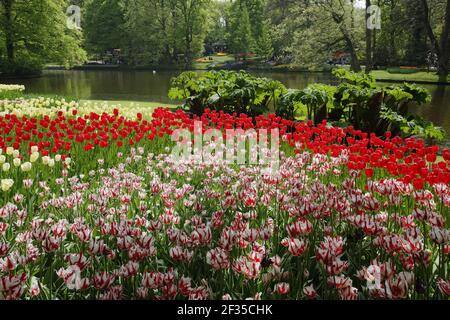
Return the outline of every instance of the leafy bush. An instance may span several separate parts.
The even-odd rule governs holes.
[[[172,79],[171,88],[168,95],[172,99],[179,99],[184,100],[183,108],[197,115],[201,115],[205,108],[225,111],[231,113],[245,113],[252,116],[257,116],[269,111],[269,107],[272,102],[276,110],[280,95],[286,92],[286,88],[278,81],[266,78],[261,78],[253,76],[244,71],[237,72],[220,70],[222,71],[210,71],[201,75],[194,72],[184,72],[177,77]]]
[[[335,90],[334,87],[321,84],[314,84],[303,90],[293,89],[288,90],[288,92],[281,97],[281,104],[277,110],[277,114],[287,119],[294,119],[297,111],[302,107],[306,108],[307,118],[312,119],[316,122],[320,122],[323,118],[327,118],[329,108],[329,104],[332,100],[332,97]]]
[[[374,78],[367,74],[350,72],[342,69],[334,70],[334,75],[342,80],[338,87],[334,97],[334,107],[342,112],[343,118],[346,122],[361,130],[379,135],[383,135],[386,131],[390,131],[396,135],[410,136],[414,135],[433,140],[435,139],[440,140],[444,138],[444,133],[442,129],[409,112],[409,107],[414,104],[422,105],[431,101],[431,97],[427,90],[412,84],[405,83],[400,85],[395,85],[384,87],[377,87]]]
[[[278,110],[278,114],[290,119],[295,119],[296,110],[301,106],[306,106],[308,120],[313,120],[316,124],[326,119],[337,125],[344,124],[351,125],[356,129],[382,136],[386,131],[390,131],[394,134],[406,136],[418,136],[433,140],[440,140],[444,138],[444,133],[442,129],[409,112],[409,107],[413,104],[424,104],[430,102],[431,98],[427,90],[412,84],[404,84],[377,88],[375,80],[371,75],[351,72],[344,69],[334,69],[333,74],[341,81],[336,87],[318,84],[313,84],[303,90],[290,90],[280,98],[282,103]]]
[[[405,84],[382,87],[377,86],[374,78],[369,74],[351,72],[344,69],[336,69],[332,72],[340,81],[339,85],[333,86],[321,84],[313,84],[302,90],[294,89],[287,90],[280,82],[265,78],[256,77],[244,71],[237,72],[231,71],[212,71],[200,75],[194,72],[184,72],[172,80],[172,86],[169,92],[170,99],[181,99],[185,101],[183,108],[197,115],[201,115],[205,108],[224,111],[230,113],[245,113],[253,117],[269,112],[272,105],[274,111],[277,115],[289,120],[300,119],[299,113],[305,111],[307,119],[317,124],[326,119],[336,125],[352,125],[355,129],[382,136],[387,130],[396,135],[411,136],[418,136],[433,140],[439,140],[444,138],[444,133],[442,129],[409,112],[409,107],[414,104],[424,104],[430,102],[430,96],[426,89],[417,86],[413,84]]]

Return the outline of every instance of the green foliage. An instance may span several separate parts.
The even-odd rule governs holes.
[[[211,0],[174,0],[170,1],[152,0],[121,0],[125,16],[125,22],[124,29],[128,37],[124,42],[124,50],[130,63],[134,65],[155,65],[161,63],[189,66],[194,58],[202,54],[206,34],[211,25],[208,16],[208,8],[211,4]]]
[[[385,120],[389,121],[390,124],[398,127],[404,135],[411,136],[411,135],[416,136],[422,137],[426,139],[431,143],[445,139],[445,134],[444,130],[440,127],[436,127],[430,122],[419,118],[411,117],[409,119],[390,109],[383,107],[380,113],[380,117]]]
[[[350,72],[339,68],[332,73],[343,81],[338,87],[334,97],[334,105],[335,109],[340,111],[343,120],[348,123],[352,124],[355,128],[381,135],[388,130],[392,131],[394,134],[413,135],[417,135],[427,138],[432,137],[438,139],[442,138],[438,132],[434,127],[418,118],[414,118],[409,112],[409,106],[412,104],[423,104],[430,101],[430,94],[424,89],[410,84],[406,84],[384,87],[385,88],[376,87],[373,77],[366,74]]]
[[[335,86],[319,84],[313,84],[302,90],[294,89],[287,90],[280,82],[265,78],[255,77],[243,71],[238,72],[226,71],[213,71],[200,75],[194,72],[185,72],[173,79],[169,95],[171,99],[185,100],[184,108],[198,115],[202,114],[205,108],[220,110],[230,113],[245,113],[252,116],[259,115],[269,111],[269,107],[272,102],[276,114],[287,119],[297,119],[300,112],[306,109],[306,118],[316,124],[328,119],[336,125],[352,125],[355,129],[382,135],[388,130],[395,134],[412,135],[439,140],[444,138],[443,131],[432,124],[410,114],[407,108],[412,104],[422,104],[430,101],[430,96],[426,90],[414,85],[406,84],[381,88],[376,86],[374,79],[369,75],[362,73],[355,73],[341,69],[332,71],[342,82]]]
[[[417,86],[418,85],[407,83],[403,83],[405,84],[401,85],[401,89],[408,93],[412,95],[412,100],[420,104],[428,103],[431,102],[431,97],[429,93],[425,88]]]
[[[65,14],[67,4],[65,0],[0,0],[0,72],[21,74],[28,73],[37,73],[48,62],[59,63],[67,67],[83,62],[86,58],[86,53],[81,49],[82,35],[80,31],[67,28],[67,18]],[[8,43],[10,48],[8,53]]]
[[[100,54],[109,49],[123,48],[123,41],[125,37],[124,30],[125,19],[123,9],[120,0],[89,0],[84,4],[83,27],[86,40],[86,45],[90,52]]]
[[[333,75],[346,83],[364,88],[374,88],[375,86],[375,81],[374,77],[369,74],[353,72],[343,68],[335,68],[337,69],[333,69],[332,73]]]
[[[230,51],[235,54],[244,53],[242,54],[250,53],[255,46],[255,41],[252,35],[251,28],[249,13],[245,4],[241,1],[237,1],[232,4],[229,21],[229,25],[227,37]]]
[[[262,33],[258,39],[257,42],[257,46],[255,50],[255,51],[260,57],[268,59],[272,57],[273,53],[274,53],[272,43],[272,37],[270,31],[270,26],[269,24],[266,20],[263,24],[262,29]]]
[[[231,3],[223,1],[219,1],[214,3],[209,9],[209,13],[210,27],[206,34],[205,41],[205,50],[209,53],[213,52],[216,48],[219,51],[225,50],[227,42],[227,33],[227,14]]]
[[[409,113],[409,106],[413,104],[422,104],[430,102],[430,95],[426,90],[415,85],[405,84],[381,88],[376,86],[375,80],[369,75],[362,73],[356,73],[341,69],[337,69],[332,72],[341,82],[336,87],[314,84],[303,90],[290,90],[281,97],[281,103],[277,113],[289,119],[294,119],[299,108],[307,108],[307,119],[312,120],[316,123],[327,119],[337,124],[341,123],[350,124],[356,129],[380,135],[389,130],[395,134],[402,134],[406,136],[416,135],[429,139],[440,140],[444,138],[442,129],[436,127],[431,123]]]
[[[252,116],[256,116],[268,112],[271,104],[273,104],[276,110],[279,97],[287,90],[280,82],[265,78],[259,78],[251,75],[244,71],[237,72],[223,71],[211,71],[201,75],[191,72],[185,72],[173,79],[169,95],[170,99],[181,99],[185,101],[184,108],[198,115],[202,114],[205,108],[221,110],[231,113],[245,113]]]
[[[290,89],[287,93],[282,96],[281,100],[282,102],[277,114],[289,119],[294,119],[297,111],[303,107],[306,107],[307,115],[307,119],[312,120],[313,118],[316,123],[326,118],[328,114],[328,106],[332,101],[335,88],[331,86],[320,84],[313,84],[302,90]]]

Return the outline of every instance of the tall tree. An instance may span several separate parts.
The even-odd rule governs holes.
[[[106,50],[116,48],[121,48],[123,44],[124,34],[124,22],[125,24],[123,9],[120,3],[120,0],[89,0],[84,4],[83,27],[86,41],[86,45],[90,52],[97,53],[102,53]]]
[[[434,52],[438,58],[438,73],[440,81],[446,82],[449,73],[450,45],[450,0],[447,0],[445,8],[445,13],[443,19],[442,31],[441,32],[439,40],[438,37],[433,29],[430,17],[430,10],[429,5],[427,0],[421,0],[423,11],[423,19],[428,36],[432,46]]]
[[[295,10],[298,3],[294,0],[268,0],[267,9],[267,14],[269,18],[270,27],[270,31],[272,35],[272,42],[273,54],[276,59],[282,59],[286,54],[290,43],[292,43],[292,36],[296,29],[294,21],[298,18],[295,14]]]
[[[15,42],[14,36],[13,13],[13,6],[14,0],[2,0],[0,2],[3,6],[3,16],[2,23],[4,31],[5,44],[7,56],[7,61],[9,65],[14,65],[14,40]]]
[[[227,23],[226,18],[226,14],[230,4],[229,2],[215,1],[214,4],[210,10],[210,14],[209,17],[211,22],[210,24],[211,26],[207,32],[205,40],[205,50],[208,54],[212,53],[215,49],[225,49],[226,45],[226,27]]]
[[[210,4],[210,0],[179,0],[176,2],[180,15],[180,20],[177,25],[180,31],[183,45],[183,50],[185,65],[187,68],[192,62],[193,58],[203,50],[203,45],[206,34],[208,21],[207,16],[207,8]]]
[[[354,17],[354,14],[349,15],[348,12],[353,12],[354,7],[351,2],[349,7],[344,0],[327,0],[322,2],[322,8],[330,14],[333,20],[337,24],[338,29],[341,33],[346,44],[347,50],[349,51],[351,58],[351,70],[356,71],[361,71],[360,61],[357,53],[358,47],[357,42],[355,39],[354,26],[354,22],[351,22],[350,27],[347,20],[353,21]]]
[[[371,6],[371,0],[366,0],[366,21],[365,25],[366,33],[366,65],[365,72],[368,73],[372,70],[373,66],[373,45],[372,47],[373,42],[372,31],[368,24],[368,20],[370,19],[370,14],[369,9]]]
[[[247,7],[244,1],[235,1],[232,5],[230,11],[230,15],[228,29],[228,42],[232,53],[236,54],[246,54],[250,53],[255,46],[255,40],[253,39],[251,27],[250,19]]]
[[[0,68],[4,71],[13,73],[37,71],[41,69],[45,63],[52,62],[63,64],[67,66],[82,62],[86,57],[85,53],[81,48],[82,37],[78,30],[72,30],[68,28],[66,14],[67,4],[65,0],[0,0],[0,39],[4,39],[0,45],[0,59],[7,60]],[[2,54],[2,46],[6,53]]]
[[[177,64],[182,62],[184,66],[189,66],[194,58],[202,53],[207,30],[210,26],[207,9],[210,4],[210,0],[121,0],[125,15],[125,29],[127,34],[125,48],[130,63],[137,65],[153,65],[161,63]]]
[[[398,27],[405,31],[402,35],[404,42],[399,39],[404,49],[404,55],[402,59],[407,65],[424,65],[426,61],[428,46],[427,42],[428,42],[427,34],[423,20],[423,12],[421,2],[421,0],[412,0],[404,2],[404,7],[405,19],[396,19],[406,23]]]

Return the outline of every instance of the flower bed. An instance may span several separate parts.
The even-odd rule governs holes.
[[[22,85],[12,85],[0,84],[0,93],[10,91],[16,91],[21,92],[25,90],[25,87]]]
[[[144,299],[238,299],[251,298],[280,299],[369,299],[446,299],[450,293],[449,271],[450,233],[449,209],[450,205],[450,151],[427,145],[420,140],[370,136],[354,129],[329,127],[325,122],[317,126],[285,120],[273,115],[252,118],[207,110],[198,118],[184,112],[158,108],[151,115],[129,112],[125,115],[116,109],[105,112],[73,109],[74,105],[52,101],[46,106],[35,102],[13,114],[7,107],[0,117],[1,180],[0,213],[0,297],[10,299]],[[199,163],[194,156],[179,163],[170,154],[172,130],[185,127],[193,132],[195,120],[202,120],[203,128],[242,129],[278,128],[282,137],[280,168],[276,175],[269,175],[260,166],[235,166],[225,162]]]

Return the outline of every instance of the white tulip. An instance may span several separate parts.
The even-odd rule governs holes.
[[[2,169],[5,173],[6,172],[10,170],[10,164],[7,162],[2,165]]]
[[[42,163],[45,165],[47,165],[49,161],[49,157],[47,156],[43,156],[42,159]]]
[[[50,167],[54,167],[55,165],[55,160],[53,159],[49,159],[48,162],[48,166]]]
[[[17,158],[21,155],[20,154],[19,150],[14,150],[12,154],[12,156],[15,158]]]
[[[20,158],[14,158],[13,161],[13,163],[15,167],[19,167],[21,165],[21,161]]]
[[[7,147],[6,151],[7,155],[12,155],[14,150],[13,147]]]
[[[6,156],[0,154],[0,164],[2,164],[6,162]],[[2,150],[1,148],[0,150]]]
[[[29,162],[26,162],[21,165],[21,169],[23,172],[27,172],[31,170],[32,166],[33,165]]]
[[[1,187],[2,191],[6,192],[7,191],[11,188],[14,183],[15,182],[11,179],[2,179],[1,182]]]
[[[33,152],[30,157],[30,162],[34,163],[39,157],[39,153],[37,152]]]
[[[56,154],[54,159],[57,163],[58,162],[61,160],[61,155],[57,154],[57,156]]]

